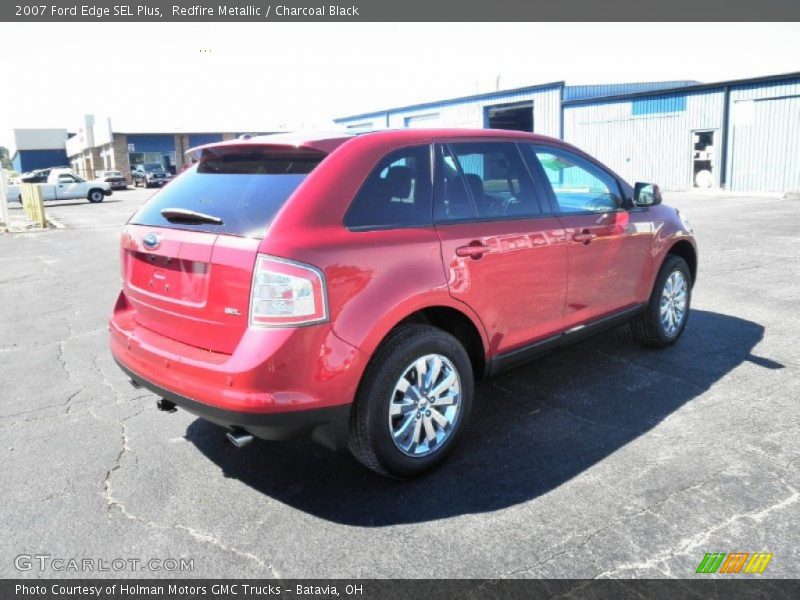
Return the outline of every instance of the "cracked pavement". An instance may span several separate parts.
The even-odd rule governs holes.
[[[47,208],[66,229],[0,236],[0,427],[4,490],[0,513],[5,542],[0,549],[0,577],[81,576],[77,573],[14,569],[17,554],[48,554],[55,557],[193,559],[194,572],[123,571],[129,577],[574,577],[692,577],[705,552],[774,552],[764,577],[800,577],[800,476],[800,412],[797,408],[800,374],[800,255],[797,251],[800,198],[672,193],[665,200],[688,213],[701,245],[700,272],[693,300],[693,313],[682,342],[665,352],[638,348],[625,328],[606,333],[479,385],[471,430],[444,467],[424,479],[404,483],[382,479],[359,466],[346,452],[333,453],[306,441],[256,442],[241,450],[231,447],[220,428],[183,413],[159,414],[152,394],[131,387],[108,353],[106,321],[119,289],[118,232],[126,219],[153,191],[120,191],[102,204],[66,203]]]

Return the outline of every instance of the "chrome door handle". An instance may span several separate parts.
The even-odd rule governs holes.
[[[597,237],[596,234],[592,233],[587,229],[583,229],[580,233],[576,233],[572,236],[574,241],[582,243],[585,245],[587,245],[593,240]]]
[[[456,255],[460,257],[470,257],[477,260],[490,251],[490,247],[482,244],[476,244],[474,245],[469,245],[461,246],[456,248]]]

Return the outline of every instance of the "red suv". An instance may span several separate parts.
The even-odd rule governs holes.
[[[122,288],[110,321],[112,353],[131,381],[160,395],[159,408],[172,411],[177,406],[228,429],[228,437],[239,447],[256,437],[274,440],[305,434],[331,447],[347,446],[366,467],[397,477],[413,476],[440,463],[466,428],[474,393],[474,382],[554,348],[628,321],[636,338],[648,346],[667,346],[678,340],[686,324],[697,266],[696,245],[689,225],[675,209],[662,205],[658,186],[638,183],[634,188],[590,156],[558,140],[525,133],[487,130],[399,130],[365,134],[304,137],[277,135],[209,144],[193,150],[200,161],[151,198],[129,221],[121,237]]]

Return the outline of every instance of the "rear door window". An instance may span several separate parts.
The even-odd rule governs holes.
[[[198,164],[170,182],[140,209],[130,220],[131,224],[145,225],[257,238],[263,238],[267,226],[289,197],[309,174],[325,157],[324,153],[303,149],[222,147],[205,149]],[[168,219],[161,213],[170,209],[194,212],[221,220],[221,223],[193,221],[189,219]]]
[[[453,143],[441,147],[438,163],[435,217],[438,222],[465,220],[501,220],[507,218],[533,217],[543,214],[535,193],[533,182],[515,144],[504,142],[470,142],[466,143]]]
[[[343,222],[348,229],[362,230],[430,226],[432,222],[432,192],[430,162],[430,147],[426,145],[404,148],[393,152],[384,157],[372,171],[353,200]]]

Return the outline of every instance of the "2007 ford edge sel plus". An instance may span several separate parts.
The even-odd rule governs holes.
[[[592,157],[558,140],[520,132],[484,130],[395,130],[356,135],[273,135],[213,143],[193,150],[199,162],[153,196],[127,223],[121,238],[122,288],[110,321],[111,351],[132,382],[158,394],[160,409],[172,411],[177,406],[228,429],[228,437],[239,447],[256,437],[277,440],[305,434],[330,447],[348,447],[367,468],[396,477],[416,476],[441,462],[466,428],[474,396],[474,381],[602,329],[629,322],[635,337],[645,345],[661,347],[675,343],[686,326],[697,268],[696,246],[690,226],[678,211],[662,204],[658,186],[640,182],[634,188]]]

